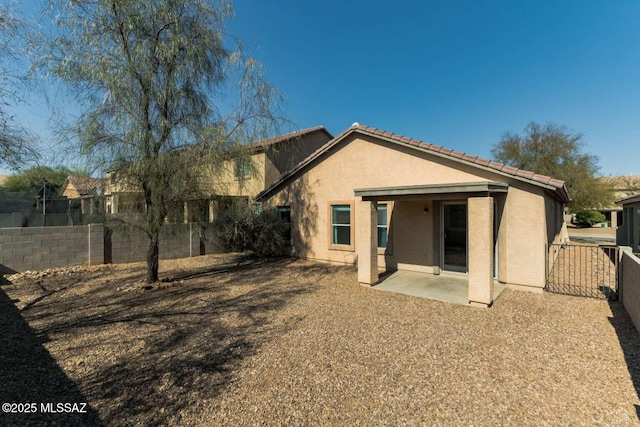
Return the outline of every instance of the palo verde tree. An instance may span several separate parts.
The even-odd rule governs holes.
[[[149,238],[147,257],[147,282],[158,281],[159,235],[172,208],[193,197],[212,179],[223,160],[232,152],[237,156],[243,144],[274,133],[279,124],[277,113],[280,99],[276,90],[265,80],[261,65],[243,53],[241,43],[225,34],[225,23],[233,14],[230,0],[101,0],[64,1],[50,0],[50,11],[58,18],[59,36],[52,42],[47,64],[52,73],[68,84],[82,107],[82,113],[68,130],[80,146],[80,150],[116,173],[119,182],[123,183],[144,201],[144,212],[127,220],[135,227],[144,231]]]
[[[5,3],[0,3],[0,164],[15,170],[22,169],[24,165],[37,158],[37,153],[35,149],[34,138],[9,112],[7,108],[11,105],[23,100],[21,94],[26,85],[27,80],[25,75],[19,70],[25,59],[26,45],[25,33],[28,25],[14,14],[11,7]]]
[[[584,152],[583,135],[567,128],[554,123],[539,124],[535,122],[531,122],[526,126],[522,135],[512,132],[506,132],[492,150],[492,154],[496,160],[514,167],[550,176],[564,181],[571,199],[570,208],[574,212],[586,209],[595,209],[610,205],[613,199],[613,194],[605,183],[597,176],[599,169],[596,156]]]

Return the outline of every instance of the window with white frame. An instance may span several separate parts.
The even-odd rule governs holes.
[[[388,204],[379,204],[377,207],[377,248],[387,248],[388,240]]]
[[[334,245],[351,245],[351,206],[348,204],[331,205],[331,243]]]

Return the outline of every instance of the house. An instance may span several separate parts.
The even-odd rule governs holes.
[[[622,207],[622,212],[623,221],[616,231],[616,244],[620,246],[630,246],[635,254],[640,252],[640,193],[622,200],[615,202]]]
[[[102,196],[104,192],[107,180],[103,178],[95,178],[80,176],[68,176],[62,186],[60,192],[60,196],[73,200],[80,200],[81,214],[91,214],[105,211],[102,205]]]
[[[640,192],[640,176],[636,175],[627,175],[625,176],[618,176],[602,177],[601,179],[605,185],[609,187],[613,193],[614,200],[621,200],[634,195]],[[623,217],[622,208],[617,203],[602,209],[598,210],[605,215],[608,226],[615,228],[622,224]]]
[[[516,289],[541,292],[545,286],[547,245],[568,240],[562,209],[569,199],[564,182],[403,136],[355,123],[297,165],[256,197],[255,201],[277,208],[291,223],[291,252],[293,256],[358,266],[358,282],[371,286],[378,281],[380,270],[409,270],[437,275],[464,274],[469,280],[468,298],[471,305],[488,306],[492,301],[494,279]]]
[[[279,179],[281,175],[329,141],[334,137],[321,125],[254,142],[245,147],[249,152],[248,156],[233,157],[229,160],[224,161],[217,176],[203,179],[206,188],[203,192],[210,194],[206,200],[194,200],[184,204],[183,221],[188,222],[196,215],[199,220],[212,221],[216,213],[235,201],[248,202],[261,191]],[[140,196],[140,191],[132,185],[128,185],[119,178],[116,170],[107,171],[106,208],[108,213],[136,212],[144,210],[144,201]]]

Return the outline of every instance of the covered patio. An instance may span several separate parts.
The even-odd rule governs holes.
[[[426,273],[399,270],[394,272],[385,273],[381,275],[378,283],[372,289],[384,291],[404,294],[438,301],[470,306],[468,297],[469,279],[466,275],[443,274],[437,275]],[[494,280],[492,292],[492,301],[495,301],[501,293],[507,286]]]
[[[482,307],[490,307],[496,295],[494,284],[497,274],[500,270],[500,256],[495,262],[500,238],[500,219],[509,185],[505,183],[485,181],[445,184],[357,189],[354,194],[361,199],[356,202],[356,249],[358,253],[358,279],[360,283],[374,286],[379,283],[378,270],[379,266],[377,242],[377,207],[379,202],[426,202],[432,211],[425,207],[422,219],[417,217],[407,218],[391,223],[397,237],[401,228],[405,230],[403,238],[399,238],[395,243],[394,252],[401,246],[411,246],[417,241],[429,246],[429,255],[408,268],[397,268],[398,272],[383,281],[378,289],[391,290],[423,296],[428,293],[435,299]],[[457,211],[461,219],[456,230],[446,228],[449,219],[446,207],[454,203],[462,209]],[[446,243],[451,240],[454,231],[458,235],[456,239],[460,244],[454,260]],[[425,223],[426,234],[416,231]],[[445,277],[452,270],[463,274]],[[421,272],[412,275],[413,271]]]

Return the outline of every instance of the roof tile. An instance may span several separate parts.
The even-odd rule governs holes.
[[[520,169],[517,170],[516,175],[530,179],[532,179],[535,174],[533,172]]]
[[[516,176],[519,169],[511,166],[505,165],[504,164],[501,170],[503,170],[502,171]]]
[[[491,162],[490,160],[478,157],[478,158],[475,159],[474,163],[484,166],[489,166]]]
[[[497,162],[467,154],[393,133],[360,124],[358,127],[351,127],[344,131],[339,135],[320,148],[292,169],[286,173],[273,185],[259,194],[257,198],[267,197],[267,195],[281,184],[290,176],[294,174],[321,154],[329,149],[349,133],[354,132],[367,133],[373,135],[378,135],[405,144],[418,147],[422,149],[454,158],[521,178],[553,186],[562,191],[560,197],[564,200],[568,201],[565,185],[563,181],[529,171],[523,170]]]

